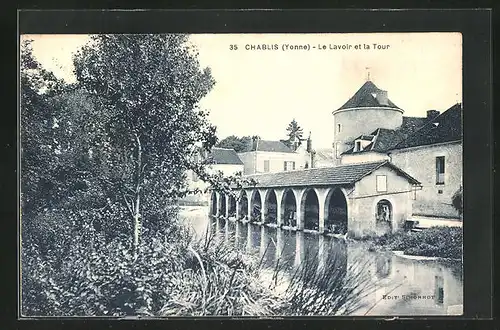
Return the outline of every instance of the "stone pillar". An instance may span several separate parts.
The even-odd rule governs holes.
[[[237,199],[236,202],[236,220],[239,220],[240,218],[240,200]],[[240,195],[241,197],[241,194]]]
[[[275,189],[276,198],[277,202],[277,225],[279,228],[283,224],[282,211],[282,200],[284,192],[284,189]]]
[[[219,203],[219,199],[220,197],[218,192],[215,192],[215,216],[218,217],[219,215],[220,207]]]
[[[220,193],[216,191],[215,194],[215,198],[216,204],[215,202],[216,208],[215,215],[216,217],[220,217],[221,216],[220,207],[221,202],[222,198],[221,194]]]
[[[248,194],[247,192],[248,207],[247,220],[251,220],[253,208],[252,199],[253,201],[253,192],[251,189]]]
[[[265,221],[265,218],[267,214],[267,206],[266,197],[267,189],[261,189],[257,190],[259,191],[261,199],[261,209],[260,220],[264,225]]]
[[[260,211],[260,220],[263,224],[264,223],[266,222],[267,211],[267,207],[266,196],[268,189],[259,189],[261,206]]]
[[[315,188],[315,191],[317,195],[318,199],[319,207],[318,212],[319,210],[319,233],[323,233],[325,230],[325,215],[326,197],[328,193],[329,189],[325,188]]]
[[[319,219],[319,227],[318,229],[320,234],[324,233],[325,229],[325,207],[324,200],[323,202],[320,198],[319,203],[319,215],[318,213]]]
[[[304,220],[303,211],[301,205],[301,203],[305,189],[293,189],[294,195],[295,193],[296,205],[296,226],[297,230],[303,230],[304,228]]]

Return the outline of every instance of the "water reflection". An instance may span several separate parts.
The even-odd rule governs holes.
[[[229,244],[243,253],[254,255],[261,261],[264,269],[274,270],[278,268],[291,276],[300,267],[306,267],[309,274],[324,274],[332,283],[355,277],[359,273],[365,272],[375,288],[364,300],[364,306],[353,315],[458,315],[462,313],[463,295],[463,285],[461,263],[446,264],[436,261],[422,261],[403,258],[390,252],[369,252],[366,246],[361,243],[315,234],[284,230],[234,221],[214,218],[209,222],[203,214],[198,218],[190,221],[204,221],[209,223],[213,233],[217,233]]]

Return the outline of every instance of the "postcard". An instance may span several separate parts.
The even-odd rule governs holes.
[[[462,33],[419,33],[185,34],[59,34],[21,35],[20,53],[21,101],[21,316],[139,316],[160,317],[223,316],[384,316],[463,315],[463,247]]]

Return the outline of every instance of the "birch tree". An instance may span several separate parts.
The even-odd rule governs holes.
[[[133,225],[133,244],[135,253],[140,242],[142,224],[144,217],[153,216],[163,209],[185,188],[185,171],[190,168],[190,161],[199,141],[207,151],[216,143],[215,128],[208,122],[207,113],[199,108],[198,103],[211,89],[215,83],[208,68],[202,70],[198,61],[196,50],[188,44],[188,35],[99,35],[92,37],[92,41],[74,56],[75,72],[80,87],[96,99],[96,108],[106,113],[105,136],[95,148],[100,150],[102,160],[100,166],[95,167],[96,176],[107,183],[108,190],[112,191],[118,200],[126,209]]]

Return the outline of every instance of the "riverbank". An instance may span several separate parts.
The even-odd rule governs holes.
[[[463,232],[461,227],[454,227],[436,226],[418,232],[406,231],[401,231],[384,235],[380,237],[367,238],[363,239],[369,244],[368,249],[372,251],[381,250],[390,250],[403,257],[414,258],[427,260],[440,258],[442,259],[461,260],[463,253],[462,247],[463,245]]]

